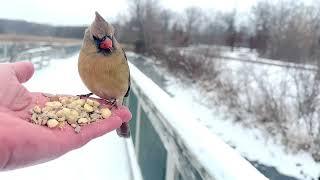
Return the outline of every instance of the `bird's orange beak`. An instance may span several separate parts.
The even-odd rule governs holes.
[[[112,46],[112,40],[108,38],[105,39],[105,40],[101,42],[99,46],[100,46],[101,49],[112,49],[113,44]]]

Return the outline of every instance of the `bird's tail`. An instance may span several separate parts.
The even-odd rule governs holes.
[[[121,128],[116,129],[116,131],[118,135],[118,136],[126,138],[129,138],[130,136],[130,128],[128,123],[126,122],[125,122],[119,127]]]
[[[116,131],[119,137],[129,138],[131,133],[130,132],[130,128],[128,123],[126,122],[124,122],[120,127],[116,129]],[[129,106],[128,101],[128,97],[124,97],[123,100],[122,104],[127,105],[125,106]]]

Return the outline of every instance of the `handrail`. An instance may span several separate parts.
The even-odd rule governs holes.
[[[190,180],[198,178],[212,180],[226,180],[245,179],[265,180],[267,179],[237,152],[215,135],[211,133],[208,129],[201,125],[191,113],[184,111],[174,104],[170,96],[166,93],[139,70],[134,65],[130,63],[130,69],[132,77],[132,93],[138,98],[138,104],[146,113],[152,125],[159,136],[164,146],[175,166],[182,178]]]

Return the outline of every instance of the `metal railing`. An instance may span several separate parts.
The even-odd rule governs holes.
[[[27,50],[21,50],[21,52],[17,53],[14,54],[16,55],[9,55],[8,52],[8,46],[11,46],[10,42],[5,42],[7,43],[1,43],[0,46],[0,52],[2,52],[2,56],[0,58],[0,63],[3,62],[27,61],[28,61],[32,62],[35,66],[36,69],[40,69],[49,65],[50,61],[54,58],[64,58],[73,53],[73,52],[77,52],[80,48],[80,44],[65,45],[55,46],[39,46],[36,48],[31,48]]]
[[[144,180],[214,180],[249,179],[262,180],[267,179],[248,162],[243,158],[234,150],[198,122],[192,115],[175,105],[172,99],[160,88],[134,66],[130,63],[130,68],[132,76],[132,90],[129,99],[129,105],[133,118],[130,123],[132,134],[132,138],[138,163]]]

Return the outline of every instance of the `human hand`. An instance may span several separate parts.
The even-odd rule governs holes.
[[[0,170],[9,170],[41,163],[54,159],[72,150],[82,146],[91,140],[117,128],[124,122],[128,122],[131,118],[131,114],[127,108],[122,106],[112,111],[112,115],[106,120],[102,120],[82,127],[80,134],[75,134],[74,129],[69,126],[62,129],[50,129],[46,127],[33,124],[27,121],[30,117],[29,110],[37,104],[41,106],[49,99],[41,93],[31,93],[21,84],[30,79],[34,72],[33,64],[26,62],[19,62],[11,64],[0,64],[0,151]]]

